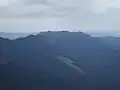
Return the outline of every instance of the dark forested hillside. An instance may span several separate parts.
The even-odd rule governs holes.
[[[110,47],[107,46],[100,43],[92,37],[88,35],[81,32],[67,32],[63,31],[65,32],[44,32],[37,35],[31,35],[24,38],[14,39],[16,40],[10,40],[2,38],[0,38],[0,74],[1,72],[0,79],[0,89],[7,90],[40,90],[94,90],[115,90],[115,88],[120,88],[119,86],[120,82],[120,72],[119,51],[115,51]],[[57,60],[58,56],[62,57],[66,57],[58,59]],[[80,71],[82,70],[83,72]]]

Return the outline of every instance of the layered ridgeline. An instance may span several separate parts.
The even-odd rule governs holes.
[[[116,50],[120,50],[120,37],[108,36],[104,37],[95,37],[96,40],[101,43],[105,45],[107,45]]]
[[[23,90],[23,89],[36,90],[81,90],[79,89],[86,90],[91,90],[89,89],[96,90],[105,90],[107,89],[112,90],[116,88],[118,84],[119,88],[120,80],[119,81],[120,76],[119,65],[120,65],[119,58],[119,53],[118,51],[114,51],[112,48],[105,45],[101,44],[96,40],[92,38],[92,37],[81,32],[68,32],[62,31],[64,32],[44,32],[37,35],[31,35],[24,38],[14,39],[16,40],[11,40],[0,38],[0,72],[2,73],[0,77],[1,79],[0,83],[1,87],[0,88],[3,89],[14,90],[12,89]]]
[[[14,39],[27,36],[31,34],[29,33],[8,33],[0,32],[0,37],[11,39]]]

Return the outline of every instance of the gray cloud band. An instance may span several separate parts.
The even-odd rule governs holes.
[[[118,24],[120,23],[120,17],[119,19],[120,14],[120,10],[116,8],[112,8],[107,10],[108,11],[98,13],[92,12],[95,7],[93,1],[95,0],[15,0],[17,1],[9,4],[10,5],[4,6],[0,6],[0,21],[1,19],[0,25],[1,23],[3,28],[5,26],[5,27],[9,25],[9,29],[10,28],[12,27],[13,29],[19,28],[25,26],[30,28],[37,29],[42,27],[49,28],[59,27],[60,28],[77,28],[85,30],[90,29],[94,30],[97,29],[102,29],[100,30],[107,29],[118,29],[120,28]],[[99,11],[100,5],[95,9]],[[101,5],[101,9],[106,6],[104,4],[103,7]],[[14,26],[15,21],[18,25]],[[105,3],[106,0],[104,0]],[[14,23],[13,20],[12,19],[14,19]],[[3,23],[5,24],[4,26]],[[11,21],[9,21],[10,19]],[[8,23],[10,22],[10,24]],[[39,19],[36,19],[37,18]],[[6,20],[3,20],[4,19]]]

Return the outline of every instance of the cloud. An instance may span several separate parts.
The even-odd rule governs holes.
[[[20,31],[26,29],[27,32],[35,30],[44,29],[54,29],[58,28],[77,29],[81,29],[84,31],[105,30],[116,30],[120,29],[120,25],[119,27],[120,21],[120,17],[119,19],[120,13],[120,1],[118,0],[74,0],[0,0],[0,26],[1,30],[12,31]]]
[[[59,23],[55,23],[60,21],[58,20],[60,19],[54,18],[50,19],[52,18],[4,18],[6,19],[1,19],[0,22],[0,26],[2,31],[3,29],[6,33],[7,31],[10,32],[36,32],[41,30],[39,29],[43,30],[41,29],[53,29],[58,27]],[[46,24],[46,22],[48,23],[50,24]]]
[[[47,4],[48,2],[48,0],[26,0],[25,4],[31,5],[36,4]]]
[[[53,13],[53,16],[59,16],[60,13],[60,17],[62,13],[63,14],[67,13],[72,10],[79,9],[79,7],[82,8],[84,6],[83,10],[84,8],[84,11],[86,6],[88,6],[84,4],[87,4],[81,0],[80,1],[78,5],[78,2],[74,2],[73,0],[63,0],[59,1],[61,0],[55,1],[57,0],[53,1],[55,0],[18,0],[14,1],[10,0],[12,1],[8,3],[7,2],[8,6],[1,6],[0,9],[0,13],[1,11],[2,15],[0,15],[2,17],[18,17],[16,16],[21,17],[19,16],[23,17],[27,15],[29,16],[27,17],[35,15],[34,16],[34,17],[38,16],[41,17],[42,15],[45,16],[49,16],[49,13],[51,17]],[[84,0],[87,1],[89,0]],[[79,0],[75,0],[77,1]]]

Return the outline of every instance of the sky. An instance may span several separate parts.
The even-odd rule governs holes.
[[[75,31],[79,30],[85,32],[120,32],[120,0],[0,0],[0,32],[39,32],[43,30],[61,30],[66,29],[71,31]]]

